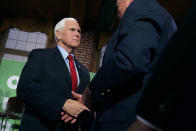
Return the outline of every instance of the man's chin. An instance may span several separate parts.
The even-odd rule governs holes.
[[[81,44],[79,43],[75,43],[71,46],[74,48],[76,48]]]

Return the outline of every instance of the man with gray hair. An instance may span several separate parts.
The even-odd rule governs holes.
[[[18,85],[17,92],[17,97],[25,102],[25,111],[22,118],[20,129],[20,131],[73,131],[77,131],[79,126],[78,122],[75,123],[76,119],[75,119],[79,114],[85,110],[89,110],[86,106],[72,99],[71,91],[74,91],[80,94],[82,94],[85,88],[88,84],[90,80],[89,72],[83,65],[76,60],[72,51],[80,45],[81,34],[81,30],[79,25],[76,19],[72,18],[65,18],[57,23],[54,30],[54,34],[57,45],[54,49],[36,49],[32,51],[29,55],[28,60],[26,64],[23,69]],[[67,123],[63,120],[61,120],[62,115],[67,118],[72,117],[71,121]]]

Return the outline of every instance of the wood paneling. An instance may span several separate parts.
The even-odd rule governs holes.
[[[187,11],[190,5],[192,0],[158,0],[159,3],[167,9],[174,18],[177,24],[179,24],[183,18]]]
[[[56,22],[65,17],[74,17],[78,20],[80,25],[82,26],[84,21],[90,23],[95,23],[99,14],[99,10],[101,5],[101,0],[16,0],[0,0],[0,16],[5,17],[34,17],[40,19],[49,20],[53,20]],[[83,20],[86,19],[88,20]]]

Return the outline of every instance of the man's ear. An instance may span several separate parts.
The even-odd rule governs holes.
[[[61,32],[58,30],[56,30],[56,36],[58,39],[59,41],[61,38]]]

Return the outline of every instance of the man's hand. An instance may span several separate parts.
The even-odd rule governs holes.
[[[70,121],[71,124],[73,124],[77,121],[76,118],[72,117],[64,112],[61,112],[61,116],[62,114],[61,120],[62,120],[66,123],[68,123]]]
[[[88,87],[87,87],[84,92],[83,95],[77,93],[73,91],[71,92],[74,98],[76,98],[77,101],[85,105],[89,108],[92,108],[92,104],[93,100],[91,93],[89,91]]]
[[[82,95],[75,92],[76,91],[71,91],[72,96],[79,102],[82,104],[84,104],[82,100],[83,95],[82,97]]]
[[[78,118],[78,116],[82,111],[87,110],[89,111],[89,109],[84,105],[76,101],[71,99],[67,99],[65,103],[62,108],[67,114],[72,116],[76,118],[77,116]]]
[[[125,131],[153,131],[153,129],[145,124],[141,122],[138,120],[137,120]]]
[[[82,100],[85,105],[89,108],[92,109],[93,98],[90,91],[88,87],[87,87],[83,93],[83,95]]]

